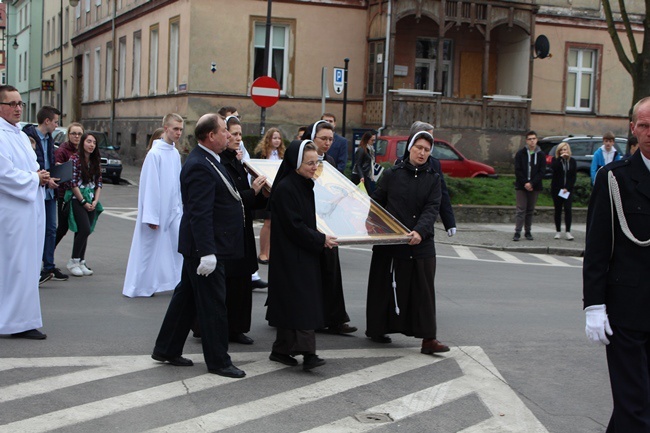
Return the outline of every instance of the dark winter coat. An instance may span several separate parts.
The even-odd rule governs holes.
[[[377,188],[371,197],[376,201],[410,230],[417,231],[422,238],[422,243],[412,246],[407,245],[375,246],[373,250],[386,248],[390,249],[392,256],[402,258],[425,258],[435,256],[434,225],[439,212],[441,200],[441,176],[433,170],[428,161],[421,167],[415,167],[407,160],[384,171],[378,182]]]
[[[535,151],[530,157],[530,176],[528,168],[529,164],[528,148],[525,146],[515,154],[515,159],[514,163],[515,169],[515,190],[525,190],[525,184],[529,182],[532,184],[534,191],[540,191],[543,189],[542,182],[545,172],[546,164],[546,154],[538,148]]]
[[[256,209],[263,209],[266,205],[266,200],[261,192],[256,195],[254,190],[250,186],[247,173],[241,162],[236,156],[236,152],[230,149],[226,149],[220,155],[221,163],[225,166],[242,198],[245,211],[244,242],[245,257],[238,260],[224,260],[226,277],[249,275],[258,271],[257,256],[253,226],[253,211]]]
[[[554,197],[560,190],[565,189],[572,193],[576,181],[577,171],[577,164],[575,158],[569,158],[568,169],[565,174],[565,165],[563,165],[563,158],[554,157],[552,161],[551,166],[553,172],[551,184],[551,192]]]

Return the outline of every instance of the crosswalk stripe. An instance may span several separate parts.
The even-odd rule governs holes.
[[[557,259],[554,257],[549,255],[543,254],[537,254],[531,253],[530,255],[546,263],[556,266],[567,267],[572,266],[567,263]]]
[[[413,354],[408,356],[408,363],[402,358],[386,362],[339,376],[327,379],[314,384],[298,388],[253,401],[219,410],[213,413],[147,431],[147,433],[160,433],[165,432],[184,433],[193,433],[199,430],[203,432],[214,432],[233,427],[240,424],[274,414],[293,407],[310,403],[336,394],[381,380],[411,370],[435,363],[446,358],[427,357]]]
[[[503,251],[495,250],[490,250],[491,253],[497,256],[507,263],[515,263],[520,264],[524,263],[522,260],[509,253]]]
[[[476,260],[477,256],[471,251],[469,247],[460,245],[452,245],[452,247],[458,255],[458,256],[462,258]]]
[[[136,359],[128,363],[113,365],[107,365],[52,377],[47,377],[31,381],[3,387],[0,397],[0,403],[1,403],[42,394],[92,381],[100,380],[116,376],[140,371],[158,367],[158,365],[153,365],[150,359],[146,362]]]
[[[124,411],[167,400],[185,395],[189,393],[194,393],[230,383],[233,379],[223,377],[211,374],[204,374],[195,377],[133,392],[53,412],[0,426],[0,433],[13,433],[23,431],[33,433],[44,432],[62,428]],[[245,370],[247,374],[245,380],[264,374],[279,370],[286,367],[282,365],[264,360],[247,365]]]

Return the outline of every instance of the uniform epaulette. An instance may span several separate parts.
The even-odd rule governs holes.
[[[629,166],[630,162],[630,158],[625,158],[627,159],[622,159],[615,161],[614,161],[605,167],[609,170],[614,170],[621,167],[628,166]]]

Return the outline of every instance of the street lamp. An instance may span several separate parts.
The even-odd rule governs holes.
[[[63,37],[64,15],[63,0],[60,0],[60,12],[61,16],[60,25],[60,66],[59,89],[59,111],[61,112],[59,124],[63,127],[63,100],[64,96],[63,91]],[[69,0],[69,4],[73,9],[79,4],[79,0]],[[67,22],[66,25],[70,25]]]
[[[16,50],[19,48],[19,45],[17,41],[17,38],[14,38],[14,41],[12,45],[13,49]]]

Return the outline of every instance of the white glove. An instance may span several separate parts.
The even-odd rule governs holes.
[[[448,237],[451,237],[455,235],[456,233],[456,227],[453,227],[447,230]]]
[[[215,269],[217,264],[217,260],[216,255],[213,254],[201,257],[200,263],[196,270],[198,275],[207,276],[211,274]]]
[[[606,312],[606,308],[604,304],[600,305],[593,305],[586,308],[585,307],[586,323],[585,331],[587,336],[592,343],[598,343],[606,345],[610,343],[606,335],[613,335],[613,332],[610,326]]]

